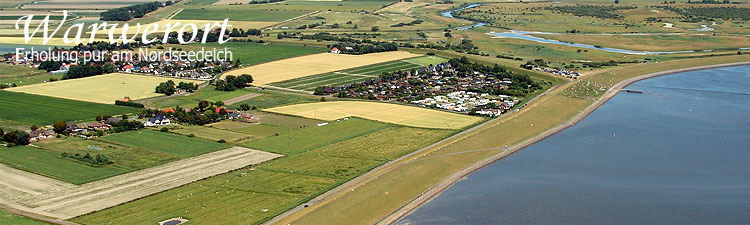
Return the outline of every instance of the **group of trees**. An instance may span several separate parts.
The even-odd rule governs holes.
[[[254,81],[252,76],[247,74],[243,74],[239,76],[228,75],[224,80],[218,80],[215,82],[215,86],[216,86],[215,90],[224,91],[233,91],[237,89],[241,89],[246,87],[251,83]]]
[[[262,35],[262,34],[261,30],[257,29],[250,29],[246,31],[241,28],[240,29],[234,28],[233,28],[229,34],[230,37],[241,37],[254,36],[258,36]]]
[[[96,155],[92,157],[89,153],[84,154],[86,155],[81,155],[80,153],[70,154],[64,152],[60,154],[62,158],[68,158],[87,163],[92,166],[97,167],[101,165],[113,164],[106,155],[100,154],[96,154]]]
[[[400,23],[392,25],[390,26],[393,27],[399,27],[408,26],[412,26],[420,24],[424,22],[423,20],[418,19],[413,21],[412,21],[408,23]]]
[[[150,12],[154,11],[163,6],[168,6],[172,4],[172,2],[168,1],[163,4],[156,1],[153,2],[138,4],[130,6],[111,9],[100,13],[100,19],[106,21],[127,21],[133,18],[141,18],[146,14]]]
[[[42,70],[46,70],[48,72],[59,70],[59,69],[62,65],[62,62],[58,61],[48,60],[40,63],[40,64],[38,67],[38,69]]]
[[[5,133],[1,128],[0,131],[0,137],[2,137],[2,141],[6,142],[7,144],[11,146],[22,145],[28,145],[30,142],[30,137],[29,133],[22,131],[18,131],[16,130]]]
[[[683,7],[661,6],[656,6],[659,8],[672,11],[681,15],[685,18],[686,21],[693,22],[698,22],[702,20],[724,19],[725,20],[733,19],[750,20],[750,15],[747,8],[739,7]]]
[[[94,64],[86,65],[75,65],[70,67],[67,73],[63,75],[62,79],[71,79],[87,77],[91,76],[100,75],[106,73],[111,73],[115,71],[114,64],[108,62],[101,65]]]
[[[175,85],[174,81],[170,80],[168,80],[168,81],[160,83],[155,89],[155,93],[160,93],[169,96],[175,93],[178,89],[190,92],[196,91],[198,87],[199,86],[195,84],[190,82],[182,82],[182,80],[179,84]]]
[[[332,46],[340,49],[341,53],[348,54],[352,54],[359,55],[371,53],[391,51],[398,51],[398,44],[390,42],[374,42],[370,44],[344,43],[337,43]],[[347,49],[348,46],[351,49]]]

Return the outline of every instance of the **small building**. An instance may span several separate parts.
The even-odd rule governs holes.
[[[331,49],[331,53],[338,54],[342,53],[341,52],[338,48],[334,47]]]
[[[30,132],[30,141],[37,141],[53,137],[55,134],[54,132],[49,130],[43,129],[38,129]]]
[[[226,116],[230,119],[237,119],[242,117],[242,115],[238,113],[234,112],[230,113]]]
[[[146,122],[145,121],[144,126],[150,127],[159,126],[169,125],[171,124],[170,120],[166,117],[162,115],[158,115],[151,118]]]

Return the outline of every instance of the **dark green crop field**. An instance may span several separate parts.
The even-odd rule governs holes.
[[[92,120],[98,115],[115,115],[123,113],[135,113],[140,110],[136,108],[119,106],[79,101],[50,97],[4,91],[0,91],[0,119],[9,120],[40,125],[50,125],[56,121],[62,119],[67,121]]]

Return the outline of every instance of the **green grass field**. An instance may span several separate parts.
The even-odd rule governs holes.
[[[279,134],[280,135],[290,131],[292,128],[287,127],[278,125],[274,125],[258,123],[250,123],[230,121],[223,121],[207,125],[205,126],[209,127],[222,130],[226,130],[227,132],[231,132],[245,134],[244,136],[250,136],[252,140],[262,139],[263,138]]]
[[[187,5],[210,5],[218,1],[219,0],[195,0],[188,2]]]
[[[244,67],[272,61],[299,56],[325,52],[329,49],[317,46],[305,46],[269,43],[228,42],[223,44],[211,43],[204,44],[178,45],[168,45],[165,47],[181,48],[184,50],[200,50],[201,48],[210,49],[214,48],[219,49],[228,48],[232,53],[233,60],[239,59]]]
[[[349,120],[336,122],[332,121],[328,125],[320,127],[311,127],[291,132],[284,135],[270,137],[260,140],[247,142],[243,145],[249,148],[257,149],[287,155],[300,153],[315,148],[338,142],[382,129],[390,125],[358,118],[350,118]]]
[[[24,225],[47,225],[48,223],[43,222],[22,216],[14,214],[2,209],[0,209],[0,224]]]
[[[256,97],[250,99],[235,103],[229,106],[229,108],[237,109],[240,105],[244,104],[248,104],[250,106],[255,106],[259,109],[269,108],[278,106],[303,103],[315,102],[320,100],[321,98],[304,95],[292,94],[274,91],[267,91],[255,90],[251,93],[258,93],[263,95]]]
[[[363,81],[376,78],[381,74],[385,72],[391,72],[401,70],[407,70],[420,68],[438,64],[448,60],[444,58],[435,56],[424,56],[414,58],[399,60],[353,68],[335,72],[327,73],[304,77],[297,78],[270,84],[272,86],[307,91],[314,91],[317,87],[326,86],[339,86]]]
[[[228,18],[231,21],[281,21],[293,18],[308,13],[305,11],[301,11],[283,10],[277,11],[263,10],[259,10],[246,7],[218,6],[202,6],[199,8],[186,8],[172,19],[201,20],[223,20]]]
[[[50,74],[43,70],[38,70],[34,68],[30,68],[25,66],[16,66],[5,64],[0,64],[0,84],[6,84],[10,85],[14,84],[18,86],[40,83],[48,81],[50,78],[61,79],[63,74]]]
[[[93,120],[98,115],[115,115],[123,113],[135,113],[140,110],[136,108],[110,105],[64,99],[51,97],[4,91],[0,91],[0,119],[9,120],[39,125],[50,125],[56,121],[62,119],[69,121],[88,121]]]
[[[335,143],[329,143],[304,153],[297,154],[264,163],[250,168],[246,168],[220,175],[108,209],[71,219],[75,222],[85,224],[149,224],[180,216],[195,223],[230,224],[258,224],[269,219],[385,162],[388,158],[418,149],[448,135],[449,131],[400,127],[359,119],[339,122],[342,127],[331,127],[335,124],[328,125],[331,130],[345,130],[350,134],[361,127],[387,127]],[[301,129],[311,132],[290,132],[282,136],[296,136],[289,139],[301,140],[310,139],[309,135],[320,127]],[[395,142],[373,139],[387,136]],[[315,137],[329,135],[325,132]],[[262,140],[272,140],[272,136]],[[297,148],[306,148],[300,144]]]
[[[100,141],[116,144],[133,148],[147,149],[163,153],[182,158],[194,156],[230,147],[228,145],[202,139],[198,138],[191,138],[176,134],[155,131],[146,129],[110,135],[97,139]]]
[[[192,134],[198,137],[203,138],[214,141],[223,140],[231,142],[238,141],[249,138],[251,136],[246,134],[225,130],[201,126],[180,126],[175,129],[169,131],[176,133],[184,135],[188,135]]]
[[[0,162],[6,165],[19,169],[61,180],[69,183],[80,184],[109,177],[131,171],[123,168],[107,166],[95,167],[69,159],[61,158],[58,152],[46,150],[29,146],[18,146],[9,148],[0,148]]]

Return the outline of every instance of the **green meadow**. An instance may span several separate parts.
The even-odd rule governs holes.
[[[86,102],[43,96],[5,91],[0,90],[0,105],[3,107],[0,111],[0,119],[9,120],[39,125],[50,125],[56,121],[62,119],[69,121],[90,121],[99,115],[115,115],[123,113],[136,113],[140,109],[129,107],[119,106]]]

